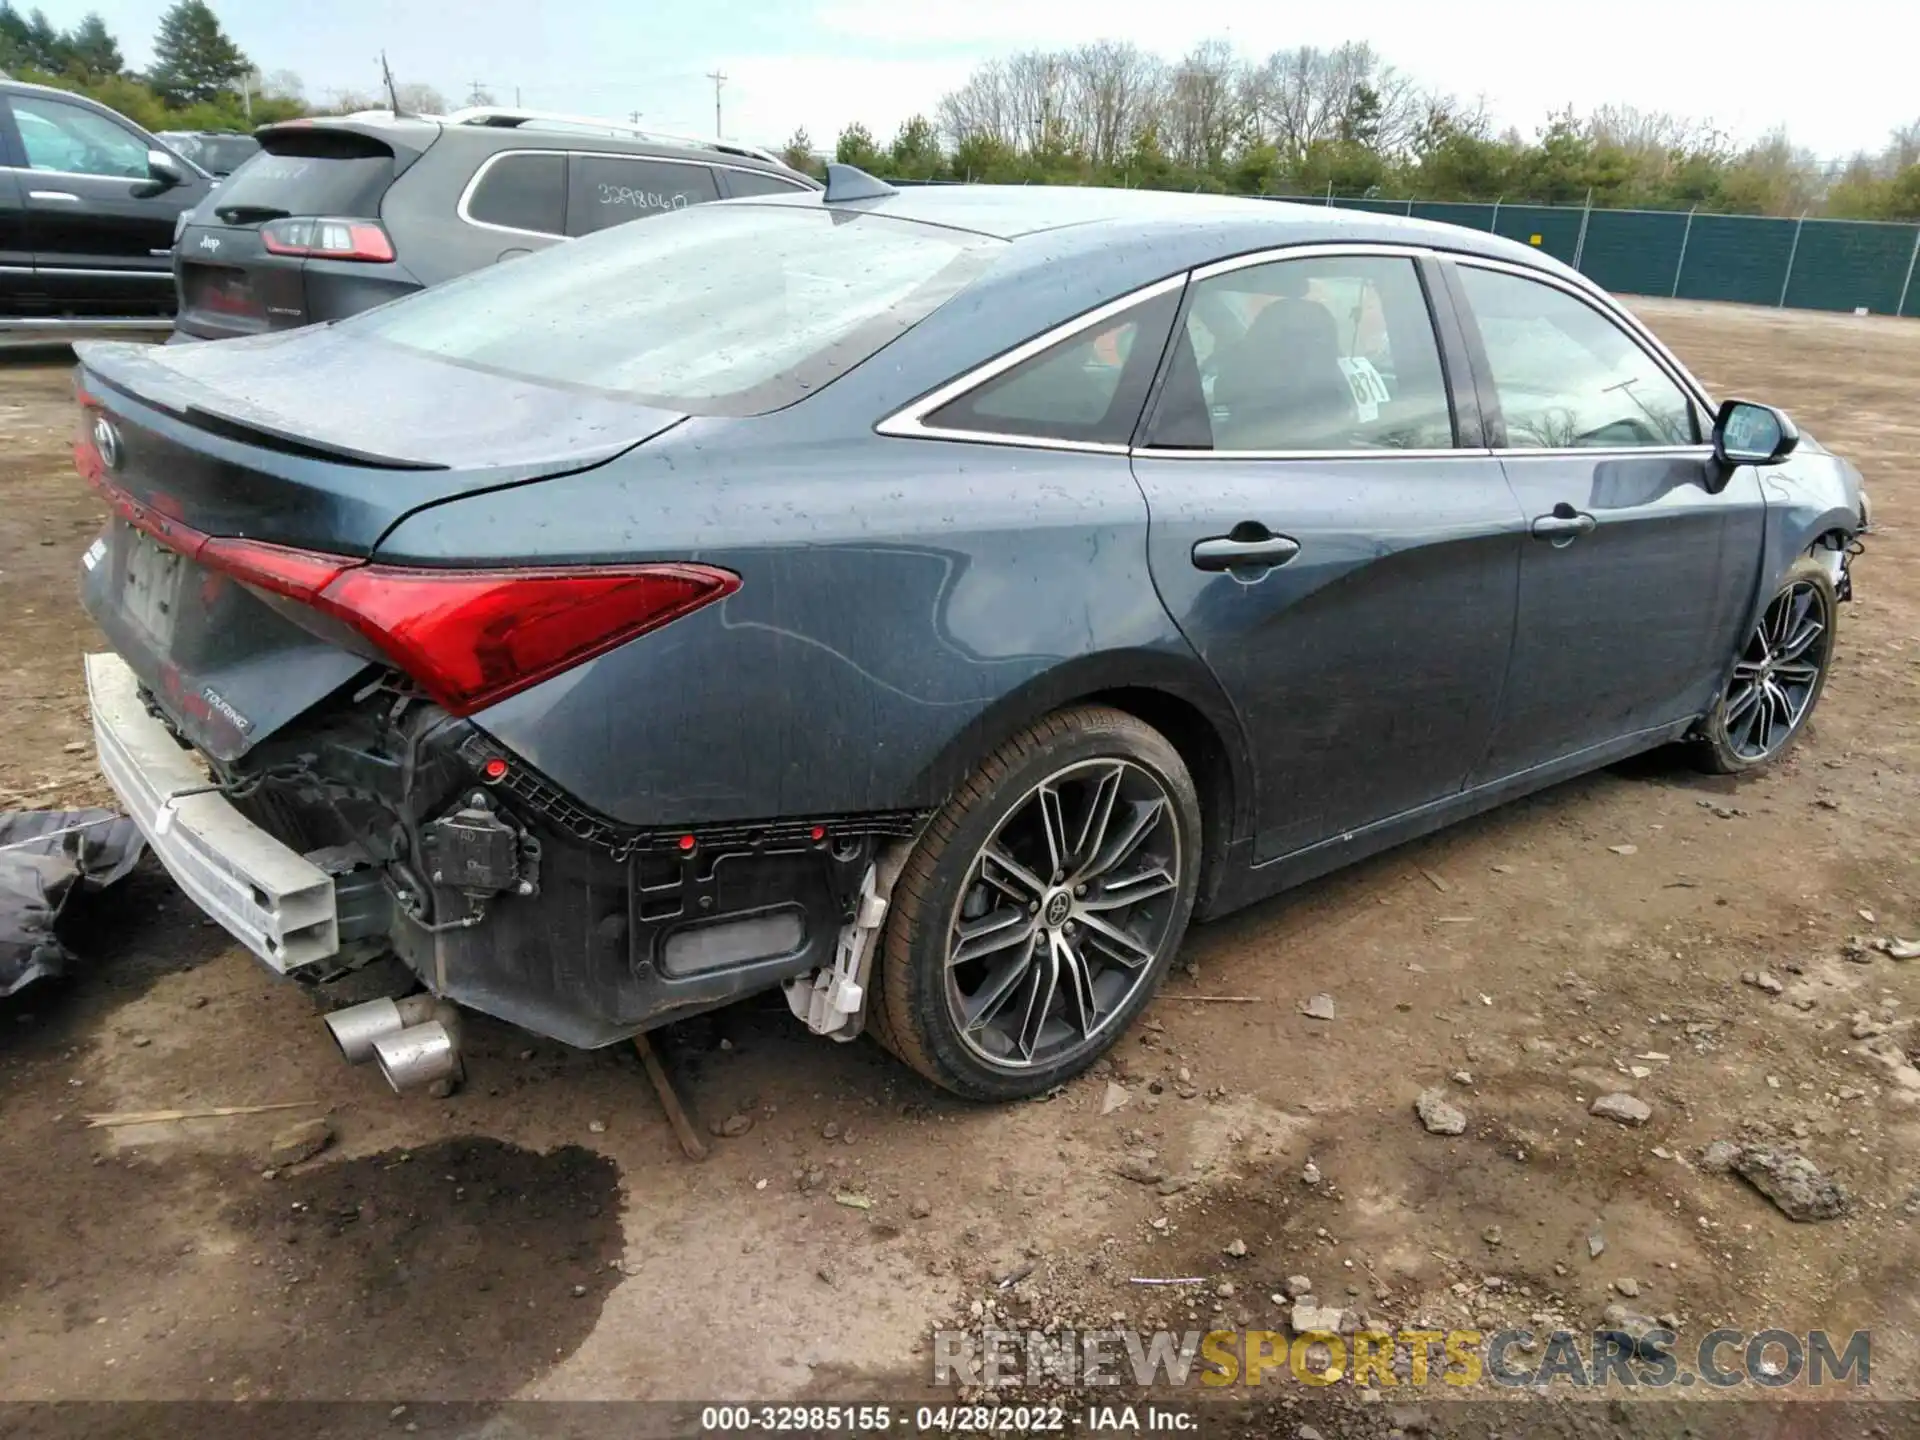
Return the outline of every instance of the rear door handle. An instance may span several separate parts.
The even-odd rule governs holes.
[[[1301,546],[1291,538],[1263,533],[1257,537],[1236,538],[1232,535],[1207,538],[1196,542],[1191,553],[1192,564],[1198,569],[1217,572],[1248,568],[1267,569],[1286,564],[1299,553]],[[1251,527],[1242,526],[1235,529],[1243,533]]]
[[[1598,526],[1595,517],[1590,514],[1578,511],[1569,503],[1563,502],[1556,505],[1552,513],[1537,517],[1531,523],[1531,533],[1534,538],[1550,541],[1557,547],[1566,545],[1574,539],[1591,533]]]
[[[52,190],[29,190],[28,195],[31,200],[71,203],[79,203],[80,197],[76,194],[71,192]]]

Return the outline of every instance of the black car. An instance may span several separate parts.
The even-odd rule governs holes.
[[[205,198],[215,182],[204,171],[116,112],[77,93],[0,79],[0,337],[16,340],[147,329],[165,332],[173,310],[172,245],[181,214]]]
[[[175,248],[180,337],[225,338],[334,320],[502,260],[630,220],[724,198],[818,190],[816,182],[752,147],[663,136],[606,121],[479,107],[438,118],[377,112],[286,122],[256,132],[263,151],[239,169],[189,217]]]
[[[226,177],[260,151],[260,144],[252,135],[226,132],[194,131],[165,131],[157,133],[175,152],[186,157],[215,177]]]

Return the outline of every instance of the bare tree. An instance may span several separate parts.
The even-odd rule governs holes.
[[[1215,163],[1239,143],[1243,129],[1241,64],[1229,42],[1218,39],[1203,42],[1185,55],[1172,69],[1166,97],[1167,138],[1172,155],[1185,164],[1199,166]]]
[[[406,112],[418,115],[441,115],[447,113],[448,105],[443,95],[431,85],[423,82],[409,82],[396,85],[400,106]]]
[[[1295,159],[1313,144],[1338,138],[1358,138],[1352,132],[1356,115],[1365,114],[1366,141],[1383,152],[1398,154],[1412,150],[1435,97],[1424,94],[1409,77],[1382,62],[1369,44],[1349,43],[1328,51],[1310,46],[1278,51],[1244,72],[1241,90],[1251,141],[1270,144]]]
[[[1073,50],[1066,58],[1069,107],[1064,128],[1075,148],[1085,154],[1096,166],[1111,167],[1130,151],[1137,137],[1155,121],[1165,83],[1165,66],[1156,58],[1127,42],[1098,41]]]
[[[944,137],[956,147],[971,140],[987,139],[1012,149],[1022,148],[1026,137],[1015,113],[1004,62],[996,58],[978,67],[961,87],[943,97],[937,108],[937,120]]]

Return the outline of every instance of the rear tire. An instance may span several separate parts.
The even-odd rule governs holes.
[[[1200,862],[1200,807],[1193,782],[1178,752],[1160,733],[1125,711],[1090,704],[1055,713],[1017,734],[980,765],[932,820],[905,865],[892,897],[871,1017],[874,1037],[920,1074],[963,1097],[1001,1101],[1036,1096],[1094,1063],[1149,1003],[1181,942],[1192,910]]]
[[[1790,747],[1817,706],[1831,667],[1837,623],[1837,598],[1829,569],[1814,557],[1803,557],[1787,570],[1756,626],[1744,637],[1730,680],[1703,725],[1693,752],[1701,769],[1720,774],[1744,773],[1768,766]]]

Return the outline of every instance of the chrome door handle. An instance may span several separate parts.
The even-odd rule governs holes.
[[[29,190],[28,197],[33,200],[72,203],[79,203],[80,197],[76,194],[71,192],[50,190]]]
[[[1534,538],[1551,541],[1557,546],[1564,546],[1576,538],[1589,534],[1597,528],[1597,520],[1590,514],[1578,511],[1563,501],[1550,514],[1537,517],[1531,523],[1531,533]]]
[[[1193,547],[1191,557],[1194,567],[1206,571],[1225,571],[1243,568],[1270,568],[1284,565],[1298,554],[1301,546],[1289,537],[1268,535],[1260,538],[1236,539],[1229,536],[1212,537],[1198,541]]]

